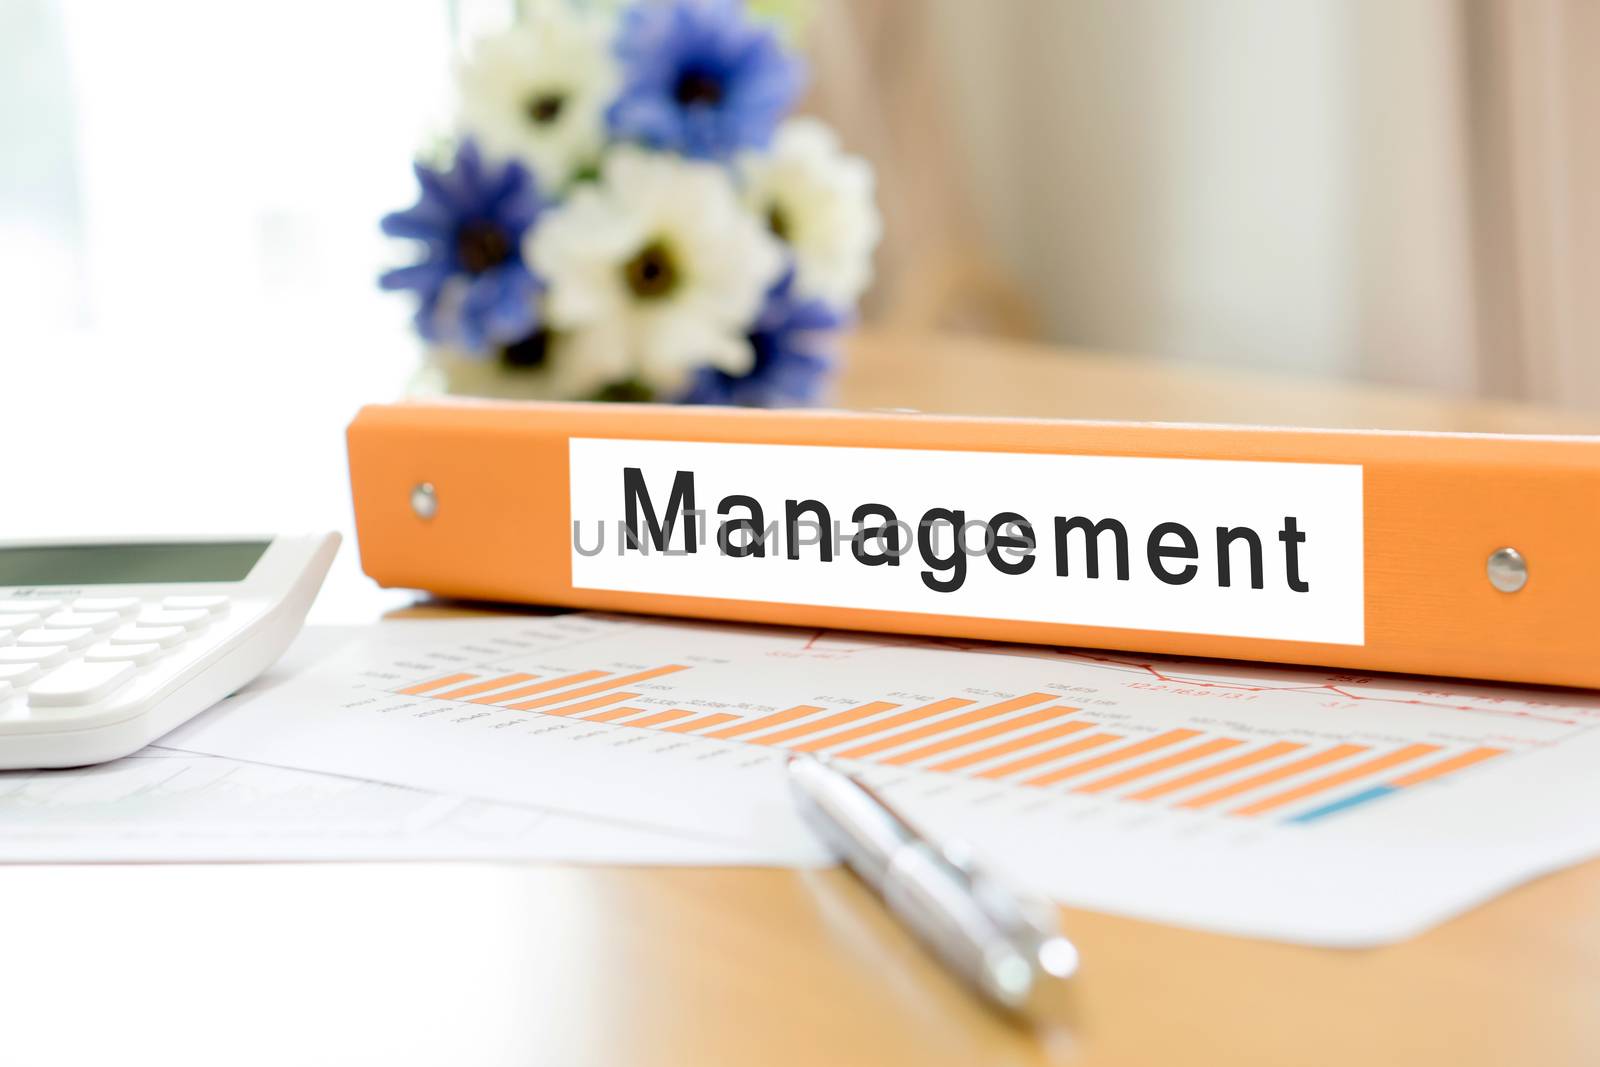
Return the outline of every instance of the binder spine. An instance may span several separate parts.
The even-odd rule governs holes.
[[[1600,519],[1600,439],[1320,431],[571,404],[444,403],[370,407],[359,414],[347,435],[362,566],[381,583],[458,597],[780,624],[874,630],[1582,686],[1600,686],[1600,630],[1592,617],[1600,592],[1594,530]],[[950,539],[966,525],[966,551]]]

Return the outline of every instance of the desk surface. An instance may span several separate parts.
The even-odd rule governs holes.
[[[1074,1029],[1027,1035],[993,1018],[956,988],[841,872],[596,869],[507,865],[265,865],[7,869],[0,872],[1,1017],[8,1063],[145,1062],[642,1065],[996,1064],[1181,1065],[1595,1063],[1600,1056],[1600,861],[1528,885],[1408,943],[1369,952],[1324,951],[1237,940],[1068,909],[1064,920],[1085,955]],[[1511,431],[1600,432],[1600,418],[1495,405],[1440,402],[1398,392],[1299,385],[1089,355],[1048,358],[1038,350],[972,341],[863,339],[843,390],[852,407],[903,406],[942,411]]]

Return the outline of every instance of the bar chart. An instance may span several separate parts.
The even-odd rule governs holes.
[[[951,644],[902,636],[823,633],[600,615],[504,616],[491,620],[410,622],[372,630],[316,669],[179,731],[180,748],[668,830],[770,864],[815,864],[828,858],[791,797],[783,765],[790,752],[824,753],[860,775],[938,839],[965,842],[998,870],[1065,903],[1215,930],[1318,944],[1364,945],[1409,935],[1515,882],[1600,847],[1592,811],[1600,802],[1600,694],[1146,657],[1098,651]]]
[[[842,708],[808,702],[742,715],[696,705],[695,666],[666,662],[625,673],[590,667],[544,676],[517,669],[495,675],[456,670],[393,688],[393,694],[753,746],[816,753],[883,767],[962,776],[972,780],[1236,818],[1277,820],[1297,826],[1317,822],[1505,756],[1509,749],[1488,744],[1308,742],[1184,725],[1152,731],[1113,728],[1090,709],[1065,701],[1061,691],[1032,691],[993,700],[951,695],[918,702],[879,694]]]

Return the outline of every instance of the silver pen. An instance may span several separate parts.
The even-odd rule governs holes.
[[[791,783],[805,819],[906,926],[972,988],[1007,1011],[1030,1017],[1045,1015],[1062,999],[1066,981],[1078,969],[1078,950],[1060,931],[1055,907],[1051,902],[1007,889],[976,866],[958,844],[932,842],[910,826],[871,787],[823,758],[792,753],[786,762]]]

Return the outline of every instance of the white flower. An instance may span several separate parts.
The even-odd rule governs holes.
[[[776,134],[770,153],[744,155],[741,164],[747,206],[790,246],[795,260],[797,292],[819,298],[841,308],[851,307],[872,279],[871,255],[881,235],[881,222],[874,201],[874,175],[866,161],[842,154],[832,130],[814,119],[798,118],[786,122]]]
[[[729,176],[717,166],[622,145],[606,157],[599,182],[578,186],[566,203],[544,216],[525,242],[525,258],[547,282],[546,321],[560,339],[559,373],[579,378],[564,383],[563,392],[586,393],[612,382],[634,378],[665,395],[684,387],[694,369],[708,364],[734,375],[748,372],[754,357],[746,335],[768,289],[784,268],[781,248],[756,219],[743,210]]]
[[[547,345],[536,363],[521,362],[501,346],[486,353],[469,351],[450,345],[432,345],[427,348],[423,364],[407,388],[412,394],[426,396],[445,395],[530,400],[580,400],[592,398],[595,391],[593,385],[583,388],[581,379],[562,364],[575,356],[554,336],[541,334],[536,340]],[[523,347],[531,347],[535,342],[531,338]],[[528,352],[515,354],[525,358]]]
[[[610,49],[612,25],[607,19],[580,14],[567,3],[555,0],[535,5],[524,19],[508,31],[480,40],[457,72],[461,124],[490,154],[520,159],[534,171],[546,193],[564,188],[578,170],[597,163],[605,138],[604,113],[618,82],[617,66]]]
[[[427,349],[425,360],[408,385],[408,393],[420,396],[445,395],[510,399],[567,400],[578,398],[560,392],[548,367],[525,368],[510,366],[497,350],[487,356],[447,345],[434,345]]]

